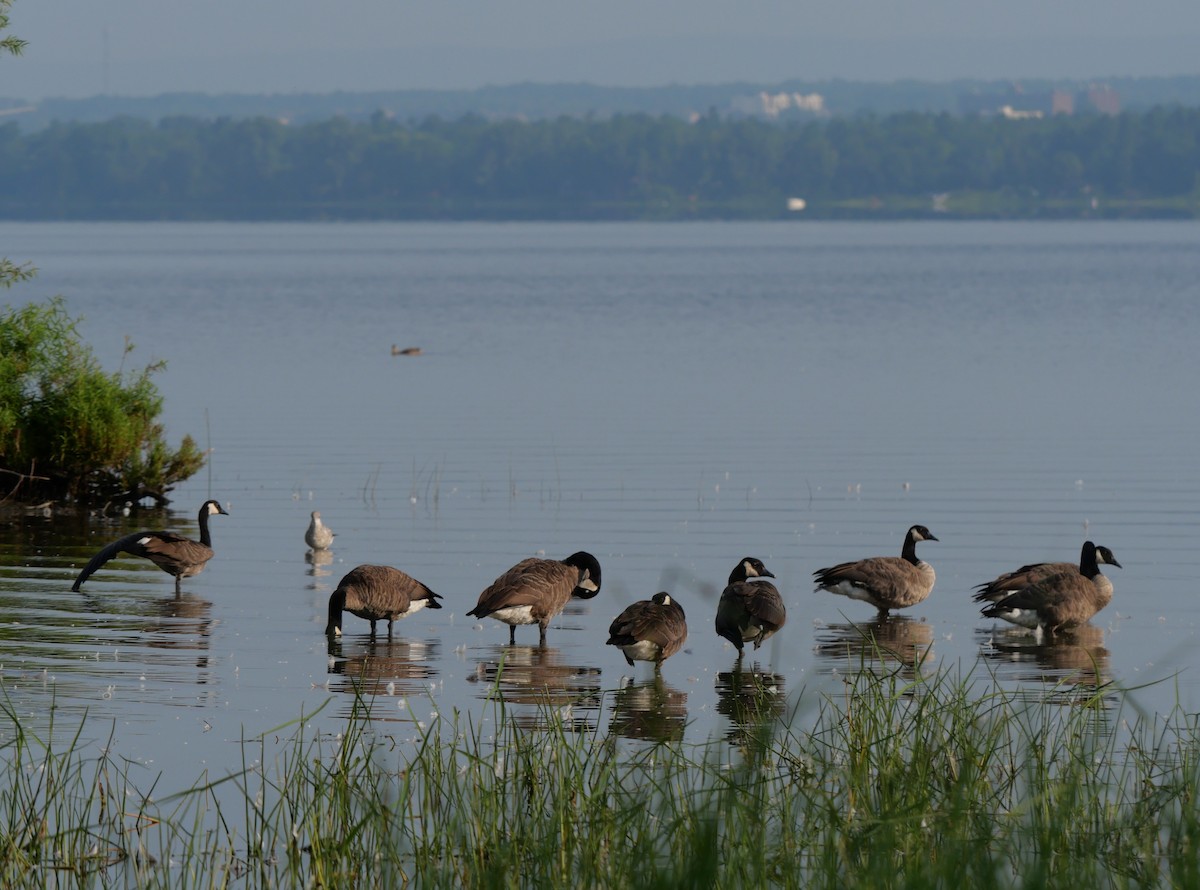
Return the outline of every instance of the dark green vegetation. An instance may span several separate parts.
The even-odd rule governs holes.
[[[100,368],[89,347],[81,340],[60,299],[47,304],[10,308],[0,315],[0,500],[15,496],[23,500],[71,498],[84,501],[137,500],[148,495],[162,502],[168,489],[201,469],[205,458],[189,436],[175,449],[168,448],[157,420],[163,402],[151,378],[162,363],[148,365],[139,371],[109,373]]]
[[[541,120],[564,116],[602,118],[617,114],[663,114],[686,118],[715,109],[719,114],[738,114],[747,101],[760,94],[819,94],[831,115],[963,112],[964,101],[982,95],[1001,95],[1015,90],[1013,80],[966,78],[946,81],[900,80],[887,82],[838,79],[794,79],[769,83],[739,82],[622,87],[582,83],[517,83],[466,89],[420,89],[314,93],[273,93],[269,94],[176,92],[149,96],[94,95],[86,98],[48,97],[34,104],[22,99],[0,97],[0,108],[12,109],[13,119],[29,132],[56,122],[97,122],[124,116],[156,121],[165,117],[236,118],[269,117],[306,125],[338,116],[363,121],[380,109],[399,120],[417,120],[434,115],[449,119],[475,114],[491,119],[510,118]],[[1105,77],[1098,81],[1117,93],[1122,110],[1144,111],[1157,106],[1200,106],[1200,75],[1175,76]],[[1098,80],[1042,79],[1020,79],[1019,87],[1025,95],[1044,95],[1055,89],[1077,96],[1096,86]]]
[[[56,886],[583,887],[1128,887],[1195,886],[1200,879],[1200,732],[1193,717],[1179,713],[1128,729],[1114,693],[1058,689],[1034,701],[1014,693],[984,692],[942,673],[912,681],[864,672],[786,723],[748,720],[736,738],[703,744],[630,744],[611,734],[572,731],[547,708],[548,729],[523,728],[496,704],[494,736],[460,716],[435,722],[412,742],[376,736],[362,702],[337,737],[311,736],[312,714],[276,749],[282,727],[243,744],[246,770],[227,778],[211,777],[174,794],[161,777],[143,789],[115,754],[90,759],[71,745],[57,751],[21,728],[14,713],[3,708],[5,777],[0,785],[0,872],[6,887],[43,886],[53,873]]]
[[[157,124],[126,118],[95,124],[59,124],[24,136],[13,123],[0,130],[0,216],[11,218],[135,219],[490,218],[653,219],[786,217],[789,196],[806,199],[805,216],[834,217],[961,216],[966,217],[1195,216],[1200,208],[1200,110],[1177,108],[1111,116],[1087,115],[1024,120],[913,113],[789,124],[706,116],[691,124],[676,117],[632,114],[597,120],[566,117],[533,122],[491,122],[478,117],[401,124],[380,114],[361,124],[341,118],[296,127],[265,118],[234,120],[165,119]]]

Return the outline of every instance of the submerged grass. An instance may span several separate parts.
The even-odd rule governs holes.
[[[128,767],[110,754],[86,757],[76,734],[60,752],[24,731],[11,709],[1,715],[13,724],[0,791],[0,878],[5,886],[338,887],[837,887],[853,886],[1200,887],[1200,723],[1184,712],[1125,723],[1120,702],[1094,693],[1031,698],[943,672],[914,679],[863,672],[812,704],[813,712],[744,728],[735,742],[636,744],[599,730],[578,731],[547,708],[547,728],[529,729],[510,717],[498,700],[487,730],[465,714],[437,720],[411,744],[386,747],[374,733],[363,701],[337,736],[314,734],[312,716],[244,743],[244,770],[161,799],[131,783]],[[282,733],[288,738],[273,756],[267,739]]]

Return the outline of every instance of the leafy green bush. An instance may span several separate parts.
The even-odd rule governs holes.
[[[196,473],[204,464],[204,455],[189,436],[174,451],[163,440],[163,428],[157,421],[163,401],[151,378],[163,363],[150,364],[138,372],[105,373],[77,332],[77,321],[69,317],[60,297],[45,304],[11,308],[0,317],[0,469],[0,492],[6,497],[18,493],[24,498],[70,498],[89,501],[150,496],[162,501],[170,487]]]

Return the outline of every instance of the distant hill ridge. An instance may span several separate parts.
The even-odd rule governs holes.
[[[966,110],[981,110],[971,98],[1013,95],[1086,94],[1091,88],[1106,87],[1114,93],[1121,109],[1135,111],[1163,105],[1200,106],[1200,75],[1168,77],[1108,77],[1083,80],[984,80],[865,82],[845,80],[807,81],[795,80],[772,84],[738,83],[644,87],[610,87],[584,83],[524,83],[465,90],[397,90],[393,91],[274,94],[170,93],[147,97],[96,96],[83,99],[48,99],[35,104],[18,98],[0,98],[0,122],[15,121],[25,130],[39,129],[54,121],[94,122],[124,116],[153,120],[176,116],[211,118],[267,117],[294,123],[306,123],[338,116],[361,120],[379,112],[400,120],[417,120],[432,116],[453,120],[468,115],[496,118],[606,117],[623,113],[648,113],[688,117],[715,112],[722,115],[780,117],[814,115],[888,114],[911,111],[960,113]]]

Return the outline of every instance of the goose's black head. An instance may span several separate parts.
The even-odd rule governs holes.
[[[914,542],[921,541],[939,541],[924,525],[913,525],[908,532],[908,538]]]
[[[1121,564],[1117,561],[1111,550],[1107,547],[1103,546],[1096,546],[1096,555],[1097,563],[1122,568]]]
[[[669,607],[673,612],[681,617],[684,617],[684,611],[679,603],[666,591],[657,593],[651,598],[653,603],[661,607]]]
[[[765,566],[761,560],[751,557],[746,557],[741,560],[729,576],[728,583],[731,584],[757,577],[770,578],[776,577]]]
[[[561,561],[565,564],[580,569],[580,577],[572,593],[573,597],[581,599],[590,599],[599,593],[601,586],[601,569],[598,560],[590,553],[583,551],[579,551]]]

